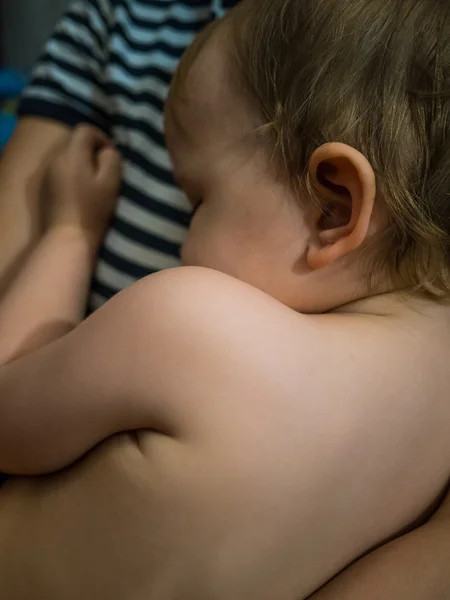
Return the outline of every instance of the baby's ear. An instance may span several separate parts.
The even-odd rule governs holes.
[[[311,269],[319,269],[327,266],[359,247],[367,238],[376,196],[376,183],[374,171],[366,158],[358,151],[347,145],[339,143],[329,143],[318,148],[311,157],[309,168],[309,179],[321,203],[321,209],[315,220],[316,233],[308,249],[307,260]]]

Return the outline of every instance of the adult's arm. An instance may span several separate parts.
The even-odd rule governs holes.
[[[5,292],[29,251],[42,232],[42,208],[40,200],[45,170],[50,159],[67,140],[71,130],[63,124],[36,117],[32,117],[21,120],[0,162],[0,298]]]
[[[0,365],[11,361],[53,341],[79,324],[83,318],[90,280],[98,246],[101,242],[108,220],[117,198],[120,180],[120,157],[116,150],[110,146],[107,139],[94,128],[81,127],[76,130],[67,146],[50,168],[48,178],[48,192],[49,212],[47,229],[0,301]],[[2,421],[4,404],[0,403],[0,421]]]
[[[113,4],[108,0],[74,0],[60,20],[34,69],[32,79],[19,104],[19,125],[0,163],[0,297],[6,289],[42,230],[42,216],[39,202],[42,190],[43,175],[49,159],[68,138],[70,129],[80,123],[88,123],[109,133],[108,98],[102,87],[103,75],[108,53],[110,25],[113,14]]]
[[[435,515],[423,526],[385,545],[361,559],[339,575],[325,587],[311,596],[309,600],[447,600],[450,596],[450,495],[448,495]]]

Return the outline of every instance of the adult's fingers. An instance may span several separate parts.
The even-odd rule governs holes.
[[[97,161],[97,155],[100,150],[111,143],[109,138],[99,129],[89,125],[80,125],[75,128],[70,145],[69,151],[74,154],[76,160],[85,166],[89,166],[93,171],[96,169]]]
[[[96,180],[102,189],[110,193],[118,192],[118,188],[120,184],[122,172],[121,167],[121,154],[112,146],[106,146],[98,152],[97,159],[97,167]]]

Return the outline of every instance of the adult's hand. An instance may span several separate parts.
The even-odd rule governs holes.
[[[41,199],[44,176],[50,159],[69,138],[71,129],[57,122],[39,118],[27,118],[21,120],[4,154],[0,160],[0,297],[8,286],[34,242],[38,239],[42,231]]]
[[[355,563],[318,592],[311,596],[309,600],[448,600],[450,594],[450,492],[440,508],[428,522],[419,528],[383,546]]]

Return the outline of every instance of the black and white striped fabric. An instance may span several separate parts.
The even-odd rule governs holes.
[[[115,217],[100,254],[91,292],[91,309],[96,308],[117,292],[147,274],[179,265],[179,246],[185,234],[189,218],[189,206],[183,195],[174,185],[169,158],[165,147],[163,127],[163,108],[172,75],[182,54],[197,32],[209,22],[236,4],[236,0],[75,0],[58,25],[34,71],[32,82],[24,94],[19,109],[20,116],[37,116],[51,118],[72,126],[82,122],[94,124],[112,136],[123,157],[123,183]]]

